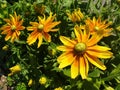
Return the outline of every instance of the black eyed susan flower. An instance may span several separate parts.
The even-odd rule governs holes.
[[[101,34],[105,37],[109,36],[110,35],[111,35],[112,28],[107,28],[112,24],[110,23],[106,23],[106,20],[102,21],[101,22],[100,16],[97,20],[94,16],[92,21],[89,17],[86,21],[85,21],[88,29],[89,29],[91,34],[96,34],[94,33]]]
[[[27,39],[27,43],[30,45],[33,44],[38,38],[38,49],[41,45],[43,40],[43,37],[46,41],[51,42],[51,35],[49,34],[50,30],[51,32],[55,32],[59,30],[57,29],[53,29],[56,25],[60,24],[60,21],[56,22],[58,21],[54,22],[53,21],[55,18],[56,14],[52,16],[52,13],[50,13],[50,15],[46,20],[45,14],[43,20],[42,18],[38,16],[38,18],[39,22],[30,22],[30,23],[32,26],[27,27],[27,30],[32,31],[33,31],[29,36]]]
[[[106,58],[111,58],[112,56],[112,52],[111,52],[107,50],[111,50],[110,48],[103,46],[97,45],[97,44],[100,40],[103,37],[100,35],[96,34],[90,35],[90,32],[86,30],[86,29],[82,31],[83,30],[80,30],[79,26],[75,26],[74,29],[75,34],[76,36],[75,40],[72,40],[64,36],[60,36],[60,38],[61,42],[65,45],[59,46],[57,48],[58,50],[63,51],[64,51],[64,53],[60,55],[57,59],[57,61],[58,61],[60,65],[59,64],[59,68],[63,68],[68,66],[71,65],[71,78],[75,78],[80,74],[82,78],[82,79],[86,79],[88,75],[89,67],[89,63],[93,64],[94,65],[102,70],[105,70],[106,68],[106,67],[99,59],[99,58],[108,59]]]
[[[20,15],[17,16],[16,12],[14,12],[14,16],[10,14],[11,19],[10,17],[10,19],[4,19],[4,21],[8,24],[6,24],[0,28],[1,31],[2,29],[2,33],[0,34],[6,34],[5,41],[8,41],[10,38],[12,43],[13,42],[17,39],[19,39],[20,31],[20,30],[24,30],[25,28],[26,27],[22,26],[23,22],[23,20],[20,20]]]

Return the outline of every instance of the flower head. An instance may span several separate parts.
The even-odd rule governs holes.
[[[87,26],[86,27],[90,30],[91,34],[96,34],[94,33],[101,34],[105,37],[109,36],[110,35],[111,35],[112,28],[107,28],[112,24],[110,23],[106,23],[106,19],[105,21],[101,21],[100,16],[97,20],[94,16],[92,21],[89,17],[86,21],[85,21]]]
[[[16,65],[14,66],[9,69],[9,70],[12,72],[7,75],[10,76],[17,73],[21,71],[21,69],[20,65]]]
[[[103,58],[104,59],[112,57],[112,53],[109,51],[107,51],[111,49],[110,48],[103,46],[97,45],[97,41],[98,43],[101,39],[102,37],[101,35],[93,34],[95,35],[90,35],[90,32],[86,30],[86,29],[82,31],[83,30],[80,30],[79,26],[75,26],[74,29],[75,34],[76,36],[75,40],[71,40],[68,38],[64,36],[60,36],[60,38],[61,42],[65,45],[59,46],[57,48],[58,50],[63,51],[64,51],[64,53],[60,55],[57,59],[58,62],[60,63],[59,68],[63,68],[67,66],[71,65],[71,78],[75,78],[80,74],[82,78],[82,79],[86,79],[88,74],[89,68],[89,63],[90,63],[96,66],[102,70],[105,70],[106,68],[106,67],[99,59],[99,58]]]
[[[82,21],[80,20],[84,18],[84,16],[82,12],[81,11],[79,7],[78,9],[74,9],[74,10],[70,15],[70,12],[67,13],[68,16],[72,22],[77,22]]]
[[[0,28],[0,30],[3,30],[1,34],[6,34],[5,41],[9,40],[11,37],[11,42],[14,42],[16,38],[17,39],[18,39],[20,34],[20,30],[26,29],[24,28],[26,27],[22,26],[23,20],[20,20],[20,15],[17,16],[16,12],[14,12],[14,16],[13,17],[10,13],[10,17],[12,18],[8,19],[4,19],[4,21],[8,24],[6,24]]]
[[[45,14],[43,20],[42,18],[38,16],[38,18],[39,22],[30,22],[30,23],[32,26],[27,27],[27,30],[32,31],[33,31],[29,36],[27,39],[27,43],[30,45],[33,44],[38,38],[38,48],[41,46],[43,38],[47,41],[50,42],[51,41],[51,37],[50,34],[47,33],[51,31],[52,32],[58,31],[57,30],[59,29],[53,29],[54,27],[60,23],[60,21],[56,22],[53,22],[53,20],[54,20],[56,15],[53,15],[53,17],[51,12],[50,15],[46,20]]]
[[[31,87],[33,83],[33,80],[31,78],[28,83],[28,86]]]
[[[10,48],[8,47],[10,46],[6,45],[2,47],[2,50],[6,51]]]
[[[46,84],[47,80],[46,77],[42,77],[39,79],[39,83],[42,85]]]
[[[55,88],[54,90],[63,90],[63,88],[61,87],[57,87],[59,88]]]

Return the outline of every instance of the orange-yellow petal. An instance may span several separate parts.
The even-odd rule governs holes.
[[[93,51],[95,50],[91,51],[93,50],[88,50],[85,52],[92,56],[100,58],[110,58],[114,55],[109,51]]]
[[[79,64],[79,60],[74,60],[74,61],[71,66],[71,78],[75,79],[79,74],[79,69],[80,65]]]
[[[51,35],[45,32],[44,31],[43,35],[46,41],[51,42]]]
[[[71,52],[64,52],[64,53],[60,55],[57,59],[57,60],[59,63],[67,57],[68,57],[73,53]]]
[[[105,51],[110,50],[112,49],[104,46],[95,45],[95,46],[88,47],[88,50],[97,51]]]
[[[89,62],[102,70],[105,70],[106,68],[106,66],[96,57],[95,57],[85,54],[85,56]]]
[[[11,38],[12,34],[13,33],[9,31],[5,38],[5,41],[9,40]]]
[[[87,66],[86,63],[85,59],[82,57],[79,58],[80,68],[80,74],[82,78],[82,79],[86,79],[87,77],[86,69],[87,70],[86,68],[89,68],[85,66]]]
[[[44,26],[44,32],[48,32],[52,30],[51,29],[55,27],[57,25],[61,23],[59,20],[58,22],[54,22],[48,23],[48,26],[47,24],[45,28]]]
[[[38,28],[31,26],[30,26],[26,28],[28,29],[26,30],[31,31],[36,30]]]
[[[76,43],[77,42],[73,41],[66,37],[62,36],[60,36],[60,38],[61,42],[65,45],[73,48]]]
[[[32,44],[37,40],[39,33],[34,33],[33,35],[29,35],[29,37],[27,38],[27,42],[30,46]]]
[[[69,56],[64,56],[66,57],[62,60],[61,61],[59,67],[59,68],[63,68],[67,66],[71,65],[74,60],[75,56],[74,58],[73,54],[69,54]]]
[[[101,40],[103,36],[101,35],[95,34],[88,40],[87,45],[88,46],[92,46],[96,44]]]
[[[73,51],[73,48],[72,48],[65,46],[58,46],[57,49],[61,51]]]
[[[36,48],[39,48],[41,46],[43,38],[42,40],[42,36],[41,32],[38,36],[38,47]]]
[[[77,24],[74,28],[74,31],[78,41],[79,43],[82,39],[82,34],[81,30]]]
[[[72,53],[68,53],[70,54],[63,57],[65,58],[60,58],[62,59],[60,63],[59,68],[63,68],[69,65],[71,65],[74,60],[75,57],[74,57]]]

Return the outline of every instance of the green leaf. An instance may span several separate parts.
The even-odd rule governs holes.
[[[25,83],[18,83],[16,87],[15,86],[15,90],[27,90]]]
[[[71,77],[71,74],[70,69],[64,69],[63,71],[64,75],[67,75],[65,76]]]
[[[94,69],[94,71],[90,73],[89,72],[89,77],[99,77],[101,73],[102,75],[103,72],[98,69]]]
[[[119,83],[115,89],[116,90],[120,90],[120,85]]]

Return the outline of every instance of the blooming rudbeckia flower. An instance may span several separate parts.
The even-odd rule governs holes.
[[[76,9],[78,10],[74,9],[74,10],[70,15],[69,11],[67,14],[69,18],[72,22],[77,22],[82,21],[80,20],[84,18],[83,14],[80,10],[80,8]]]
[[[26,27],[22,26],[23,20],[20,20],[20,15],[17,16],[16,12],[14,12],[14,16],[13,17],[10,13],[10,17],[12,18],[8,19],[4,19],[5,23],[6,22],[8,23],[6,24],[0,28],[0,30],[3,30],[1,34],[6,34],[5,41],[9,40],[11,37],[11,42],[14,42],[16,38],[17,39],[18,39],[20,34],[20,30],[24,30],[25,28]]]
[[[110,35],[111,35],[112,28],[107,28],[112,24],[110,23],[106,23],[106,19],[105,21],[101,21],[100,16],[97,20],[94,16],[92,21],[89,17],[86,21],[85,21],[88,29],[90,30],[91,34],[97,33],[98,34],[103,34],[104,37],[106,37]]]
[[[111,49],[110,48],[103,46],[97,45],[97,41],[98,43],[102,37],[102,36],[95,34],[91,36],[89,32],[87,30],[83,30],[83,31],[79,29],[79,26],[75,26],[74,29],[74,31],[76,36],[75,40],[72,40],[64,36],[60,36],[60,38],[61,42],[65,45],[59,46],[57,48],[58,50],[63,51],[64,51],[64,53],[60,55],[57,59],[58,62],[60,63],[59,68],[63,68],[67,66],[71,65],[71,78],[75,78],[80,74],[82,78],[82,79],[86,79],[88,75],[89,67],[89,63],[90,63],[96,66],[102,70],[105,70],[106,68],[106,66],[98,59],[100,58],[104,58],[104,59],[112,57],[112,53],[109,51],[107,51]]]
[[[9,69],[9,70],[12,72],[7,75],[10,76],[21,71],[21,69],[20,65],[16,65],[14,66]]]
[[[56,22],[53,22],[53,20],[54,20],[56,15],[53,15],[53,17],[51,12],[50,15],[46,20],[45,14],[43,20],[42,18],[38,16],[38,18],[39,22],[30,22],[30,23],[32,26],[27,27],[27,30],[32,31],[33,31],[29,36],[27,39],[27,43],[30,45],[34,43],[37,39],[39,40],[38,43],[38,49],[42,43],[43,38],[49,42],[51,41],[51,36],[47,33],[51,31],[52,32],[54,32],[58,30],[59,29],[51,29],[53,28],[60,23],[60,21]]]

